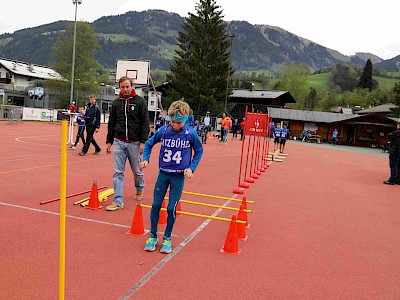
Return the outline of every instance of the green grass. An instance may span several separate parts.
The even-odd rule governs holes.
[[[395,85],[396,83],[400,83],[400,79],[389,78],[378,76],[373,76],[373,79],[378,81],[379,83],[379,87],[381,88],[392,89]]]
[[[331,74],[329,73],[321,73],[323,74],[318,74],[310,75],[309,78],[309,86],[314,88],[318,91],[322,92],[323,93],[328,92],[330,89],[330,84]]]

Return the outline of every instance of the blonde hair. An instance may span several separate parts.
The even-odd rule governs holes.
[[[190,113],[190,107],[187,102],[181,101],[183,100],[177,100],[179,101],[174,101],[170,106],[168,110],[168,115],[171,116],[175,116],[177,113],[182,116],[188,116]]]

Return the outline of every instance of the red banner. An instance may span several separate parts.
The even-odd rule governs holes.
[[[268,116],[269,115],[263,114],[251,113],[247,113],[247,115],[245,119],[246,124],[245,125],[245,134],[248,135],[264,136],[267,134]]]

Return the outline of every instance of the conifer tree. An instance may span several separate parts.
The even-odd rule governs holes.
[[[358,85],[360,88],[367,89],[370,91],[374,88],[374,83],[372,77],[372,63],[370,59],[368,59],[366,63],[359,81],[359,85]]]
[[[189,13],[183,24],[183,31],[178,33],[178,49],[170,68],[171,74],[167,77],[172,86],[168,92],[169,102],[182,98],[189,103],[195,114],[204,114],[208,110],[214,113],[222,111],[226,95],[227,87],[228,73],[231,72],[230,65],[229,49],[230,45],[229,37],[227,33],[227,25],[223,20],[221,7],[217,5],[215,0],[200,0],[196,5],[196,14]]]

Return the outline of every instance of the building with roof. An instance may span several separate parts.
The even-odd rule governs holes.
[[[63,77],[58,73],[49,67],[2,58],[0,58],[0,104],[13,104],[21,106],[42,107],[46,107],[45,103],[48,98],[45,91],[42,87],[43,81],[52,79],[59,80],[63,80]]]
[[[348,145],[353,145],[371,147],[377,147],[387,144],[387,135],[394,130],[399,119],[395,118],[390,118],[378,113],[356,114],[333,113],[327,112],[308,111],[268,107],[268,113],[272,118],[275,123],[278,122],[286,123],[290,130],[291,137],[300,138],[302,130],[310,130],[311,133],[319,135],[322,142],[329,142],[332,138],[332,133],[334,129],[338,129],[339,133],[339,144]]]

